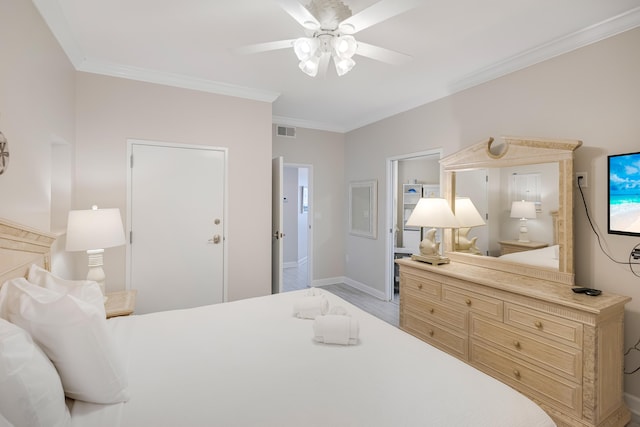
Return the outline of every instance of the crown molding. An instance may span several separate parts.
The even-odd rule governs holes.
[[[80,65],[76,67],[77,71],[85,72],[129,79],[170,86],[248,99],[272,103],[280,96],[281,93],[265,90],[246,87],[178,74],[171,73],[128,66],[86,58]]]
[[[583,47],[616,35],[640,26],[640,6],[621,14],[531,49],[473,72],[451,83],[449,89],[451,94],[489,81]]]

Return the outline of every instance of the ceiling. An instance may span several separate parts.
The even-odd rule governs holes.
[[[273,123],[341,132],[346,132],[627,30],[640,26],[640,0],[423,0],[416,8],[355,33],[357,40],[411,55],[413,59],[404,65],[391,65],[355,55],[356,66],[346,75],[338,77],[331,66],[325,78],[307,76],[298,69],[298,61],[292,48],[249,55],[236,54],[232,49],[252,44],[305,36],[302,27],[273,0],[32,0],[77,70],[147,81],[264,101],[273,102]],[[374,4],[378,0],[343,0],[355,14]]]

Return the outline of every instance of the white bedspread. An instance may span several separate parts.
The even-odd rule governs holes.
[[[145,427],[248,426],[274,427],[355,426],[403,426],[544,427],[556,425],[537,405],[512,389],[467,365],[326,292],[332,307],[341,305],[360,322],[360,344],[353,346],[326,345],[313,342],[312,321],[292,317],[292,307],[300,291],[198,308],[110,319],[108,322],[118,341],[127,350],[131,400],[125,404],[105,406],[76,402],[71,409],[73,426]]]
[[[526,264],[533,266],[557,269],[559,268],[558,252],[558,245],[555,245],[542,248],[519,252],[510,253],[499,257],[500,259],[508,261]]]

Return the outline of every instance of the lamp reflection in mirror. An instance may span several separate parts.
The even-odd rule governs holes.
[[[66,251],[86,251],[88,255],[88,269],[87,280],[97,281],[104,295],[106,275],[103,270],[103,257],[104,249],[125,244],[125,237],[119,209],[115,208],[109,209],[98,209],[96,205],[89,210],[73,210],[69,212],[68,217],[66,244]]]
[[[440,242],[436,242],[436,233],[438,228],[459,228],[459,223],[445,199],[441,198],[421,198],[406,222],[406,226],[423,227],[429,228],[419,246],[419,254],[412,254],[411,259],[436,265],[449,263],[449,258],[442,256],[440,249]]]
[[[468,238],[468,234],[472,227],[483,226],[485,222],[473,203],[469,197],[456,197],[455,204],[455,216],[459,223],[460,227],[455,234],[455,250],[458,252],[463,252],[481,255],[482,253],[477,245],[477,241],[478,237]]]
[[[521,200],[512,202],[510,217],[513,218],[519,218],[520,220],[519,238],[518,241],[521,242],[529,242],[527,224],[527,219],[536,219],[536,212],[535,203],[533,202]]]

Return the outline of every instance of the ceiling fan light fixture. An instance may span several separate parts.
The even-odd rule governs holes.
[[[342,76],[350,71],[356,64],[354,60],[350,58],[339,58],[335,56],[333,57],[336,70],[338,76]]]
[[[354,37],[349,35],[343,35],[332,38],[332,46],[335,54],[338,58],[343,59],[349,59],[355,54],[357,47],[357,43]]]
[[[303,37],[295,40],[293,44],[294,50],[296,55],[300,61],[306,61],[315,56],[316,52],[318,48],[318,40],[314,38],[309,38]]]
[[[319,67],[319,62],[320,58],[316,55],[312,56],[312,57],[305,60],[301,60],[299,64],[299,68],[306,74],[314,78],[318,73]]]

